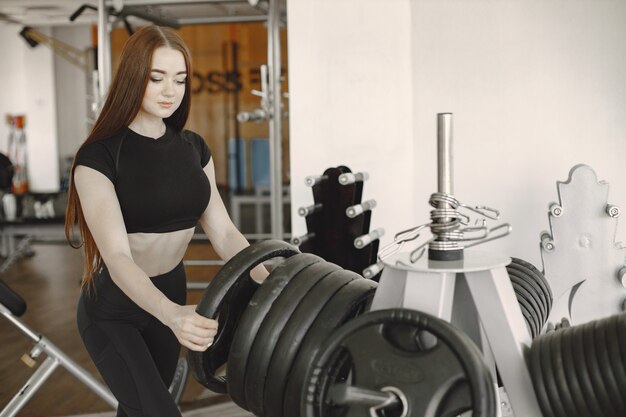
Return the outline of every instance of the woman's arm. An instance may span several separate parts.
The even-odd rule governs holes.
[[[133,262],[127,234],[114,186],[106,176],[91,168],[79,165],[75,168],[74,180],[86,222],[112,278],[116,285],[140,307],[155,317],[164,324],[172,329],[181,344],[192,350],[203,351],[213,341],[218,323],[195,313],[194,306],[181,306],[173,302],[154,286],[146,273]]]
[[[213,159],[211,158],[205,167],[204,171],[208,178],[211,185],[212,192],[210,201],[200,220],[200,223],[216,252],[223,260],[227,261],[239,252],[249,245],[249,243],[233,223],[226,210],[223,202],[219,194],[215,179],[215,173]],[[251,270],[251,277],[255,280],[261,282],[267,277],[268,273],[266,269],[261,265]]]

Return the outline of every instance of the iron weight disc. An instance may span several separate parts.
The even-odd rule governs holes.
[[[604,380],[608,395],[619,412],[617,415],[622,416],[626,414],[626,408],[623,397],[626,393],[626,391],[620,392],[614,370],[616,364],[612,363],[609,357],[609,353],[606,336],[606,329],[610,323],[608,317],[588,323],[593,324],[596,358],[600,373]]]
[[[546,349],[545,341],[548,336],[549,335],[543,334],[533,341],[530,351],[530,371],[534,389],[541,409],[544,417],[556,417],[556,414],[553,409],[548,393],[542,370],[542,351]]]
[[[522,289],[526,297],[531,297],[537,305],[540,318],[539,326],[542,330],[548,315],[547,305],[541,290],[535,283],[534,287],[531,283],[532,279],[525,276],[517,270],[511,269],[509,275],[512,283]]]
[[[620,392],[626,393],[626,361],[622,358],[622,354],[619,352],[626,352],[626,345],[622,346],[619,345],[618,332],[618,315],[614,315],[609,318],[609,323],[605,331],[605,335],[607,347],[609,354],[609,361],[613,364],[613,368]]]
[[[541,356],[542,370],[547,391],[553,409],[557,416],[562,417],[573,417],[577,414],[571,414],[566,411],[565,403],[569,401],[568,405],[571,405],[571,399],[569,395],[569,391],[567,386],[559,386],[560,379],[558,378],[557,373],[564,373],[562,367],[562,357],[560,351],[554,347],[554,342],[558,335],[554,331],[546,335],[544,346]]]
[[[344,286],[356,279],[364,279],[359,275],[349,270],[341,270],[333,273],[321,282],[308,293],[289,320],[283,331],[272,355],[263,394],[263,406],[267,417],[282,417],[285,387],[294,360],[303,340],[314,321],[329,300]]]
[[[565,328],[554,332],[554,336],[552,342],[552,352],[554,358],[555,378],[560,395],[564,400],[563,404],[568,416],[575,417],[592,417],[585,401],[573,369],[574,365],[569,344],[571,333],[570,328]]]
[[[553,295],[549,283],[542,272],[538,270],[535,266],[530,263],[518,258],[512,257],[512,262],[508,265],[511,267],[519,270],[525,273],[530,277],[532,277],[543,290],[549,303],[548,305],[549,307],[548,311],[551,311],[553,300]]]
[[[328,262],[320,262],[305,269],[296,274],[273,303],[269,311],[263,319],[248,355],[248,358],[243,386],[245,399],[249,411],[258,416],[265,415],[263,408],[263,392],[271,358],[283,331],[291,317],[309,292],[313,290],[321,281],[334,272],[340,269],[338,265]]]
[[[225,377],[215,375],[217,369],[226,363],[229,349],[239,320],[248,302],[260,285],[249,277],[249,272],[258,265],[267,260],[279,257],[288,258],[299,253],[296,247],[283,241],[275,240],[265,240],[253,244],[239,252],[223,265],[204,291],[203,295],[196,308],[196,312],[208,318],[214,319],[218,318],[219,323],[218,332],[212,345],[204,352],[189,351],[187,357],[192,375],[200,384],[217,393],[227,393]]]
[[[275,268],[251,299],[242,316],[232,341],[228,355],[228,365],[226,371],[226,381],[229,395],[233,401],[242,408],[247,409],[244,392],[245,372],[250,351],[258,330],[266,315],[271,308],[272,304],[292,278],[301,271],[323,261],[323,259],[313,254],[304,253],[293,256]]]
[[[322,410],[328,391],[327,380],[330,374],[326,371],[335,372],[327,367],[339,357],[346,357],[341,352],[346,350],[346,341],[370,327],[379,332],[386,325],[401,325],[414,326],[435,336],[444,343],[445,347],[456,360],[467,378],[465,381],[469,384],[473,408],[472,417],[492,417],[496,415],[497,404],[491,376],[480,352],[468,336],[450,324],[426,313],[408,309],[387,309],[369,312],[349,321],[340,328],[324,343],[305,377],[306,385],[302,392],[300,417],[326,417]],[[407,378],[405,382],[416,384],[415,378]],[[363,352],[367,351],[372,346],[364,346]],[[409,413],[413,412],[411,408],[413,404],[408,404]],[[407,400],[412,403],[412,398],[407,395]],[[341,413],[342,416],[354,414]],[[397,356],[392,360],[400,360]],[[441,355],[441,350],[436,352]],[[397,348],[387,352],[395,351]]]
[[[602,408],[607,416],[620,416],[616,406],[610,396],[607,384],[604,379],[602,374],[602,370],[599,365],[597,352],[595,346],[595,338],[594,321],[583,324],[582,327],[583,339],[585,354],[585,358],[589,375],[591,379],[593,389],[597,397]]]
[[[593,388],[589,371],[587,368],[585,357],[588,353],[585,351],[583,337],[582,326],[578,325],[570,328],[572,332],[572,336],[570,346],[572,350],[573,364],[573,368],[576,372],[577,377],[584,399],[592,412],[591,416],[598,417],[609,416],[604,410],[595,393]]]
[[[355,279],[343,287],[328,301],[311,326],[302,341],[288,377],[284,394],[283,416],[298,417],[300,412],[300,401],[302,390],[305,384],[304,378],[321,346],[338,328],[351,319],[363,313],[373,298],[377,287],[377,283],[367,279]]]

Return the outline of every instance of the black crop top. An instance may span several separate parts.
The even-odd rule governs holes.
[[[195,227],[200,217],[207,207],[212,189],[203,169],[211,159],[211,152],[202,137],[190,131],[178,132],[168,126],[164,135],[157,139],[143,136],[127,128],[121,133],[110,138],[96,141],[83,146],[76,155],[75,165],[83,165],[94,169],[105,175],[114,184],[124,220],[127,232],[165,233]]]

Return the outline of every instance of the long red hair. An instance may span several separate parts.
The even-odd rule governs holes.
[[[152,68],[152,58],[155,48],[166,47],[179,51],[183,54],[188,75],[185,82],[185,93],[178,109],[168,118],[163,120],[167,125],[178,131],[182,130],[187,120],[190,108],[191,59],[188,49],[178,34],[170,28],[154,26],[146,26],[135,32],[127,41],[122,51],[118,70],[111,84],[103,107],[90,133],[81,148],[87,144],[113,136],[121,132],[129,125],[139,112]],[[103,260],[85,220],[78,195],[73,182],[74,160],[69,188],[65,222],[65,235],[71,246],[75,248],[84,247],[84,267],[82,281],[82,286],[91,287],[94,275],[103,265]],[[80,239],[76,244],[75,225],[79,225]]]

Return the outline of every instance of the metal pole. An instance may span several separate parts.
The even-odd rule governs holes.
[[[440,193],[453,194],[453,178],[452,143],[452,113],[439,113],[437,116],[438,140],[438,192]]]
[[[280,34],[280,11],[278,0],[270,0],[269,5],[267,29],[268,41],[268,55],[269,95],[271,106],[271,117],[269,121],[269,140],[271,179],[270,197],[271,203],[271,234],[273,239],[283,239],[283,218],[282,195],[282,117],[281,94],[281,57]]]
[[[108,13],[105,4],[105,0],[99,0],[98,3],[98,83],[99,90],[98,104],[98,112],[104,101],[110,83],[111,75],[111,65],[110,42],[108,26]]]

